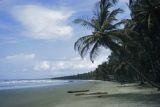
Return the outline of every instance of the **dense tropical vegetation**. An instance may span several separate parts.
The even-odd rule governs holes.
[[[92,34],[87,35],[80,38],[76,41],[74,47],[76,51],[78,51],[82,58],[86,56],[89,53],[91,61],[94,62],[95,57],[98,55],[99,50],[103,47],[112,51],[112,53],[109,58],[109,59],[105,64],[105,70],[98,70],[98,72],[102,72],[106,79],[107,73],[113,74],[118,78],[126,78],[127,81],[131,81],[129,79],[141,81],[142,83],[145,81],[155,87],[160,88],[160,0],[130,0],[128,6],[131,12],[131,19],[127,19],[119,21],[116,16],[124,11],[119,8],[114,8],[118,0],[101,0],[96,4],[96,8],[94,14],[90,19],[80,18],[76,19],[74,22],[82,25],[83,26],[92,30]],[[127,79],[127,77],[132,77],[130,78]],[[100,69],[100,66],[97,68]]]
[[[98,80],[98,78],[96,78],[96,73],[91,71],[91,72],[80,74],[68,76],[61,77],[53,78],[54,79],[67,80]],[[101,80],[100,78],[99,80]]]

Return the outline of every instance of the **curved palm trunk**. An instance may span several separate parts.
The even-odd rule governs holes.
[[[151,79],[149,79],[142,73],[132,64],[124,58],[122,58],[124,57],[120,55],[120,52],[124,52],[122,50],[124,49],[120,48],[122,47],[118,45],[112,41],[108,39],[107,44],[108,47],[122,60],[126,63],[136,72],[137,72],[137,74],[143,78],[145,80],[151,85],[154,87],[158,88],[159,89],[160,89],[160,85],[158,85],[154,83],[151,81],[149,80]]]
[[[151,85],[154,87],[158,88],[159,90],[160,88],[160,86],[156,84],[151,81],[144,75],[142,74],[144,73],[142,73],[135,67],[129,62],[125,60],[124,61],[133,69],[145,80]]]

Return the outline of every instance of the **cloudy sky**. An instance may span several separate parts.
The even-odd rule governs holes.
[[[0,51],[0,79],[14,79],[47,78],[66,75],[76,74],[90,71],[95,69],[97,65],[102,63],[107,57],[111,51],[102,49],[100,56],[96,60],[93,65],[88,58],[82,60],[78,54],[73,48],[74,43],[78,38],[82,36],[90,33],[91,31],[87,30],[80,26],[76,25],[71,22],[76,18],[84,16],[91,16],[93,11],[94,5],[98,0],[0,0]],[[127,7],[127,0],[118,0],[121,2],[116,6],[124,9],[124,14],[117,17],[121,20],[129,17],[129,11]]]

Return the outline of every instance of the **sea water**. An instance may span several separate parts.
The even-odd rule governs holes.
[[[13,89],[25,88],[38,87],[46,86],[55,85],[53,86],[60,85],[69,84],[73,82],[74,81],[68,80],[59,80],[45,79],[40,79],[36,80],[0,80],[0,90]]]

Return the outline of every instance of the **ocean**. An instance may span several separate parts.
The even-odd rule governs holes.
[[[48,86],[52,85],[53,86],[68,84],[70,84],[74,81],[68,80],[59,80],[45,79],[37,79],[35,80],[31,79],[33,80],[0,80],[0,90],[16,89],[25,88],[37,87]],[[74,82],[76,82],[75,80]]]

